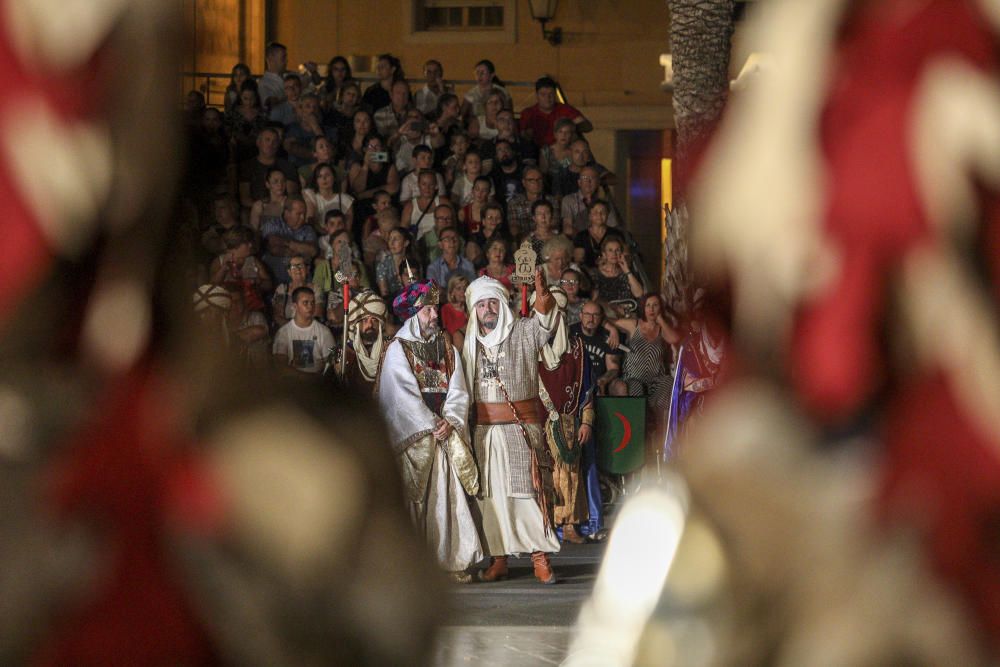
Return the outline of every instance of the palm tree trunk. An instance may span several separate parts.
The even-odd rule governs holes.
[[[664,273],[663,292],[670,308],[683,318],[690,309],[691,278],[687,259],[687,210],[684,204],[684,194],[693,159],[721,115],[728,94],[730,49],[733,30],[734,0],[668,0],[671,13],[670,35],[673,72],[673,108],[677,134],[677,149],[675,157],[675,208],[667,217],[667,236],[665,252],[666,268]]]

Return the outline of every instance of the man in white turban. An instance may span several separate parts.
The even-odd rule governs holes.
[[[474,496],[479,492],[478,471],[472,455],[467,422],[469,401],[460,353],[440,329],[438,317],[439,289],[433,280],[410,284],[393,302],[394,313],[405,322],[387,349],[379,381],[378,401],[388,427],[392,448],[399,462],[411,517],[441,566],[457,583],[468,583],[472,579],[466,570],[483,559],[482,547],[466,494]]]
[[[510,555],[531,553],[536,578],[543,583],[554,583],[556,579],[547,555],[560,549],[553,527],[553,461],[545,442],[542,425],[548,414],[539,399],[538,356],[560,318],[540,270],[535,270],[536,317],[515,319],[508,305],[508,292],[500,282],[485,276],[473,281],[467,290],[469,319],[463,351],[466,379],[475,403],[476,424],[474,440],[480,471],[481,497],[478,503],[481,517],[481,536],[491,559],[489,567],[480,573],[480,579],[492,582],[508,576],[507,560]]]
[[[344,378],[345,383],[350,390],[359,394],[371,396],[374,392],[386,345],[385,326],[387,307],[381,297],[371,290],[364,290],[350,300],[348,314],[348,346],[344,353],[344,367],[338,376]]]

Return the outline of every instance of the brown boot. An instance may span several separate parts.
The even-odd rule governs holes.
[[[479,572],[478,575],[479,580],[485,582],[494,582],[508,578],[508,569],[507,564],[508,558],[505,554],[504,556],[491,557],[491,561],[488,568]]]
[[[552,584],[556,583],[556,577],[554,572],[551,567],[548,555],[540,550],[532,553],[531,557],[534,568],[534,574],[539,581],[543,584]]]
[[[574,525],[570,524],[566,524],[562,528],[563,541],[574,544],[584,544],[586,541],[576,530]]]

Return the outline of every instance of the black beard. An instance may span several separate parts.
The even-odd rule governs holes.
[[[378,330],[368,330],[361,333],[361,339],[364,344],[369,345],[373,345],[376,341],[378,337]]]
[[[509,167],[515,164],[517,160],[513,157],[509,157],[511,158],[506,158],[499,161],[499,164],[503,167]]]

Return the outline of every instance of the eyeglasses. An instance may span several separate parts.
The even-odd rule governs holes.
[[[305,265],[301,263],[294,263],[289,265],[289,268],[296,269],[304,269]]]
[[[564,285],[578,285],[579,281],[578,280],[566,279],[561,279],[559,282]]]

